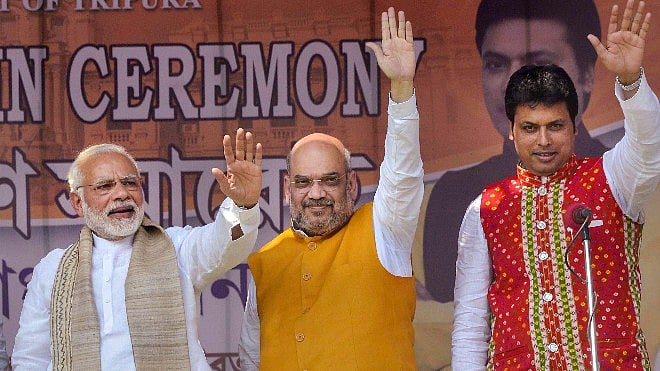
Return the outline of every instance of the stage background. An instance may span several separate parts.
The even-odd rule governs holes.
[[[316,130],[339,137],[353,153],[353,165],[359,172],[361,188],[360,204],[372,199],[383,154],[388,86],[363,43],[380,38],[379,13],[391,5],[404,10],[413,24],[419,58],[416,86],[421,119],[421,140],[427,192],[445,171],[475,164],[501,151],[502,138],[490,124],[481,93],[481,65],[474,41],[474,19],[478,1],[421,0],[412,5],[403,1],[239,1],[170,0],[74,1],[2,0],[0,8],[0,288],[5,337],[11,354],[26,285],[35,264],[53,248],[66,247],[77,238],[82,221],[74,215],[66,197],[65,172],[78,151],[94,143],[113,142],[125,146],[135,155],[147,180],[145,187],[147,214],[165,226],[207,223],[224,196],[214,187],[209,168],[222,166],[221,137],[241,127],[254,131],[266,154],[259,247],[289,225],[288,207],[282,203],[282,180],[285,154],[295,140]],[[214,369],[236,369],[238,335],[245,297],[247,266],[243,263],[202,293],[200,337]],[[660,344],[660,217],[660,191],[649,205],[641,258],[643,281],[642,323],[652,355]],[[419,370],[445,369],[450,363],[451,304],[419,299],[415,321]],[[623,117],[612,91],[614,77],[597,64],[592,98],[583,120],[593,135],[607,134]],[[659,21],[654,17],[644,62],[651,86],[660,87],[660,70],[652,62],[660,60]],[[421,283],[424,279],[421,244],[424,207],[413,255],[415,273]],[[612,2],[597,0],[601,20],[607,19]],[[657,2],[647,2],[652,12],[660,14]]]

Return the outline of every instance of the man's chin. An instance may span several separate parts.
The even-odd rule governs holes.
[[[108,237],[113,240],[122,239],[133,235],[138,229],[141,224],[136,222],[132,223],[130,219],[120,220],[121,221],[113,220],[108,220],[108,224],[102,228],[102,232]]]
[[[538,176],[550,176],[556,173],[559,169],[561,164],[556,161],[538,161],[528,168],[532,173]]]
[[[302,222],[298,227],[298,228],[306,233],[309,237],[316,236],[321,236],[327,234],[329,231],[329,218],[316,219],[318,218],[310,219],[308,218]]]

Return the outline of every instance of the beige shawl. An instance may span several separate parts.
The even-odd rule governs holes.
[[[159,370],[163,369],[190,370],[190,365],[184,311],[176,254],[171,241],[162,228],[145,217],[134,238],[130,263],[125,284],[125,302],[136,370]],[[54,370],[100,370],[100,334],[98,318],[92,290],[91,269],[93,239],[91,230],[85,225],[76,244],[65,251],[56,274],[52,294],[50,323]]]

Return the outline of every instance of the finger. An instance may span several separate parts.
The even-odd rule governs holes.
[[[227,195],[227,191],[229,190],[230,186],[228,178],[225,175],[220,169],[216,168],[211,168],[212,174],[215,178],[219,186],[219,187],[223,194]]]
[[[384,41],[390,39],[390,35],[388,16],[387,12],[382,12],[381,17],[381,26],[382,40]]]
[[[398,14],[399,21],[398,22],[398,29],[397,33],[398,37],[402,38],[406,38],[405,30],[406,31],[405,27],[406,27],[405,15],[404,11],[399,11]]]
[[[233,150],[231,142],[231,138],[228,134],[223,137],[223,151],[227,166],[235,162],[235,159]]]
[[[379,45],[373,42],[368,42],[364,45],[367,47],[372,50],[376,57],[377,61],[380,61],[383,55],[383,53]]]
[[[605,53],[606,53],[607,49],[606,48],[600,41],[597,37],[590,33],[587,37],[590,42],[592,45],[595,51],[599,57]]]
[[[236,137],[236,149],[235,156],[236,160],[241,161],[245,159],[245,134],[244,129],[240,128],[237,130]]]
[[[216,180],[220,181],[225,178],[225,174],[218,168],[215,167],[211,169],[212,174],[216,179]]]
[[[650,27],[650,25],[651,13],[647,13],[640,29],[639,35],[641,39],[645,40],[647,34]]]
[[[625,8],[622,21],[620,30],[624,31],[629,30],[632,22],[633,4],[634,0],[628,0]]]
[[[412,23],[409,21],[407,21],[406,24],[406,41],[410,43],[414,43],[413,32],[412,27]]]
[[[253,135],[250,131],[245,134],[246,143],[246,147],[245,160],[249,162],[252,162],[254,153],[253,152]]]
[[[639,31],[641,27],[643,15],[643,12],[645,4],[643,1],[640,1],[637,11],[632,22],[631,29],[632,32],[637,34]]]
[[[262,165],[262,158],[263,150],[261,142],[256,144],[255,158],[254,160],[255,164],[259,166],[260,168]]]
[[[395,11],[393,7],[388,8],[388,20],[390,37],[392,38],[397,37],[397,33],[396,16]]]
[[[616,32],[618,27],[618,16],[619,10],[618,5],[613,5],[609,21],[608,28],[608,35],[610,35]]]

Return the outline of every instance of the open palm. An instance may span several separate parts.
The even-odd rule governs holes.
[[[626,5],[620,27],[618,24],[619,10],[617,5],[613,6],[608,27],[607,37],[604,44],[599,41],[594,35],[589,35],[588,37],[604,66],[610,71],[618,75],[630,75],[635,76],[639,74],[639,69],[642,64],[646,38],[650,24],[651,13],[648,13],[643,17],[644,5],[643,1],[640,2],[637,10],[633,18],[633,0],[629,0]]]
[[[249,132],[245,133],[243,129],[239,128],[236,135],[236,152],[232,147],[230,135],[225,135],[223,139],[223,146],[227,167],[227,172],[226,176],[219,168],[213,168],[212,171],[222,192],[240,206],[251,206],[257,203],[261,194],[262,184],[262,147],[260,143],[253,145],[253,135]]]
[[[365,45],[370,48],[374,53],[381,69],[388,78],[392,80],[407,81],[412,81],[415,74],[416,60],[414,46],[412,26],[410,22],[405,20],[405,15],[403,11],[399,11],[399,21],[397,25],[394,8],[389,8],[387,13],[383,13],[381,18],[382,36],[382,41],[380,46],[375,43],[369,42]]]

